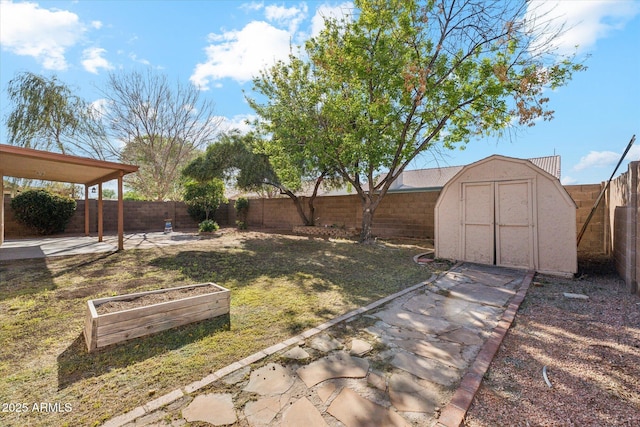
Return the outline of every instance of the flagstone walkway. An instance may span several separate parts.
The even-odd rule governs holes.
[[[341,317],[247,358],[196,382],[181,388],[107,422],[104,426],[180,426],[194,421],[217,426],[302,426],[307,427],[336,426],[450,426],[459,425],[526,292],[533,274],[518,270],[462,263],[443,275]]]

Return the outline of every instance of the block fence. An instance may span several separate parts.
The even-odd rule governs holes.
[[[605,243],[612,251],[616,269],[624,281],[629,292],[640,294],[638,283],[640,279],[640,237],[638,227],[638,221],[640,206],[640,199],[638,195],[640,188],[640,161],[629,162],[627,171],[612,181],[607,193],[608,211],[606,216],[609,220],[605,229]]]
[[[389,193],[383,200],[374,215],[373,234],[382,237],[406,237],[426,239],[434,239],[434,208],[440,191],[425,191],[423,192]],[[124,227],[126,232],[163,231],[165,218],[171,218],[174,230],[197,230],[197,223],[189,217],[185,204],[181,202],[158,202],[124,201]],[[247,220],[249,227],[255,227],[292,230],[294,226],[303,225],[290,198],[274,198],[270,199],[251,199]],[[361,227],[362,211],[360,201],[356,195],[318,197],[315,202],[317,225],[342,227],[356,230]],[[607,239],[610,233],[607,217],[608,204],[601,203],[586,232],[579,247],[580,251],[610,254],[612,250],[612,239]],[[600,184],[564,186],[577,204],[577,225],[579,230],[586,219],[602,187]],[[32,232],[16,221],[11,209],[9,196],[5,196],[5,234],[7,238],[17,238],[33,236]],[[104,200],[104,231],[108,233],[117,231],[117,201]],[[84,234],[84,200],[78,200],[77,210],[66,230],[65,234]],[[215,219],[221,225],[235,226],[236,216],[232,201],[216,210]],[[97,231],[97,200],[90,199],[90,232],[95,235]],[[307,206],[308,199],[303,198],[303,206]]]

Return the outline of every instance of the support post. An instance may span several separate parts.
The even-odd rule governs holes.
[[[0,245],[2,245],[4,241],[4,182],[3,184],[4,177],[2,173],[0,173]]]
[[[103,200],[102,187],[102,183],[99,183],[98,186],[98,240],[99,242],[103,242]]]
[[[84,199],[85,203],[84,208],[85,236],[89,236],[90,235],[89,228],[90,223],[89,218],[89,186],[85,184],[85,194]]]
[[[123,171],[120,171],[118,178],[118,251],[122,251],[124,248],[124,242],[123,238],[124,230],[124,218],[123,195]]]

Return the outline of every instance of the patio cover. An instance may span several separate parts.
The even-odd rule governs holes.
[[[4,176],[81,184],[85,185],[85,200],[88,200],[89,187],[98,185],[98,233],[100,242],[103,238],[103,222],[102,183],[115,179],[118,179],[118,249],[123,250],[124,219],[123,198],[123,176],[138,171],[138,166],[117,163],[26,148],[8,145],[0,144],[0,194],[2,198],[0,205],[0,246],[4,240],[4,203],[3,180]],[[89,236],[89,203],[85,203],[85,234]]]

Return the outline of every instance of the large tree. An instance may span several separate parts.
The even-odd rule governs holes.
[[[266,103],[254,106],[261,120],[274,126],[274,132],[285,130],[288,138],[273,139],[275,145],[296,141],[322,165],[331,165],[356,191],[363,205],[361,241],[371,241],[374,213],[393,182],[420,153],[440,147],[452,148],[463,145],[476,137],[499,134],[517,125],[533,125],[537,119],[551,120],[553,112],[548,108],[546,88],[554,89],[567,83],[574,72],[585,68],[571,58],[554,55],[552,41],[556,35],[543,31],[550,27],[544,18],[526,14],[528,2],[495,0],[440,0],[434,1],[388,0],[356,0],[355,19],[328,19],[324,30],[306,43],[304,53],[289,63],[281,63],[255,80],[256,91],[267,98]],[[317,109],[320,126],[299,126],[299,117],[286,111],[303,111]],[[287,71],[298,66],[294,61],[308,64],[309,74]],[[303,91],[319,95],[293,98],[289,94]]]
[[[15,76],[8,84],[7,91],[12,107],[6,122],[8,130],[9,143],[29,148],[58,151],[62,153],[87,156],[101,159],[114,158],[117,151],[111,146],[101,125],[98,112],[72,91],[70,87],[58,80],[56,76],[47,77],[28,72],[23,72]]]
[[[212,102],[202,98],[202,92],[192,85],[171,84],[166,76],[148,70],[145,72],[111,73],[103,93],[108,102],[105,114],[106,123],[113,137],[125,143],[120,156],[122,161],[139,165],[139,173],[127,175],[127,185],[145,198],[156,200],[180,200],[182,192],[180,170],[202,151],[216,136],[221,118],[214,115],[214,106]]]

